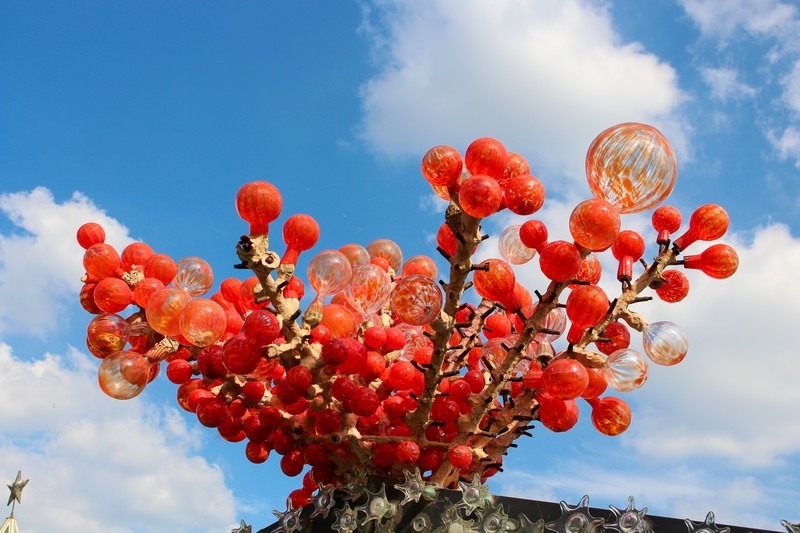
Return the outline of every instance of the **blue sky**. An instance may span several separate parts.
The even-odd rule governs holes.
[[[0,11],[0,471],[10,482],[19,468],[31,481],[16,515],[25,531],[223,531],[242,519],[262,528],[301,480],[280,476],[276,459],[256,467],[245,460],[242,446],[223,442],[176,408],[173,386],[162,379],[133,402],[116,402],[101,395],[94,375],[97,362],[83,347],[88,316],[77,303],[82,251],[73,240],[76,228],[88,219],[103,223],[113,245],[142,240],[177,259],[197,254],[210,262],[219,280],[236,275],[234,244],[247,229],[234,210],[237,188],[254,178],[270,181],[283,192],[284,210],[277,224],[297,211],[314,215],[323,230],[318,250],[390,237],[406,255],[434,254],[432,241],[446,205],[434,199],[418,169],[423,152],[436,144],[450,144],[463,151],[475,137],[494,136],[527,159],[547,190],[546,206],[538,214],[555,236],[565,237],[570,208],[590,195],[583,171],[584,154],[594,136],[615,123],[637,121],[654,125],[667,135],[679,155],[678,183],[668,202],[688,216],[699,204],[720,203],[731,215],[731,230],[723,240],[738,248],[742,265],[734,278],[720,282],[691,271],[692,292],[680,305],[646,304],[641,311],[650,319],[680,323],[690,338],[690,353],[679,367],[653,369],[646,387],[627,396],[634,409],[634,426],[618,439],[599,437],[584,413],[577,429],[554,436],[541,427],[509,457],[506,472],[490,482],[493,493],[575,503],[586,493],[595,507],[624,506],[630,494],[653,514],[700,520],[712,509],[721,523],[778,529],[781,517],[800,522],[800,422],[794,339],[800,246],[800,11],[797,4],[769,0],[589,1],[383,1],[369,2],[110,2],[3,2]],[[653,236],[646,213],[623,217],[623,226]],[[492,236],[519,219],[502,213],[484,223]],[[545,286],[540,274],[524,266],[516,273],[531,290]],[[493,257],[494,239],[478,253]]]

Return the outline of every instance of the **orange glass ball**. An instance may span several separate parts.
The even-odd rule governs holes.
[[[135,265],[142,272],[144,269],[145,262],[155,253],[150,246],[141,242],[134,242],[124,248],[121,255],[121,262],[122,270],[129,273]]]
[[[213,285],[214,277],[211,266],[201,258],[192,256],[180,260],[176,266],[176,274],[173,281],[176,286],[185,290],[193,297],[201,296],[207,293]]]
[[[418,255],[407,260],[402,267],[402,276],[406,276],[414,274],[421,274],[435,280],[437,278],[438,272],[435,262],[430,257],[423,255]]]
[[[130,399],[140,394],[149,382],[151,371],[154,365],[146,356],[133,351],[121,350],[110,355],[103,360],[98,370],[98,380],[101,390],[110,397],[121,400]]]
[[[607,201],[596,199],[591,199],[582,202],[575,207],[570,217],[569,223],[570,233],[577,244],[591,251],[601,251],[610,247],[619,234],[621,221],[619,213],[615,207]]]
[[[579,362],[573,359],[565,358],[553,360],[546,368],[541,376],[548,393],[559,399],[565,400],[578,398],[585,390],[589,383],[589,376],[584,366]]]
[[[591,417],[594,427],[601,433],[608,436],[615,436],[620,434],[627,430],[631,423],[632,417],[630,408],[626,402],[616,397],[607,397],[600,399],[597,398],[588,400],[592,408],[592,413]]]
[[[145,264],[144,273],[145,277],[151,277],[160,280],[165,286],[170,284],[174,278],[177,272],[177,266],[173,259],[167,255],[163,254],[154,254],[148,258]]]
[[[509,308],[510,311],[515,311],[520,308],[518,302],[515,302],[514,293],[516,281],[514,272],[510,265],[502,259],[492,258],[482,262],[474,272],[473,277],[473,282],[475,290],[482,297],[500,303]]]
[[[392,310],[401,322],[416,326],[427,324],[438,318],[442,307],[442,293],[437,283],[427,276],[416,274],[401,279],[396,285],[392,293],[390,302]]]
[[[83,264],[87,274],[96,280],[100,280],[112,276],[120,277],[123,273],[121,269],[121,260],[119,255],[113,246],[105,243],[98,243],[91,246],[85,251],[83,259]]]
[[[337,251],[341,252],[348,259],[352,267],[369,263],[370,261],[370,256],[366,248],[358,244],[346,244]]]
[[[558,282],[564,282],[573,278],[579,270],[581,265],[581,254],[577,248],[573,243],[565,241],[554,241],[542,247],[539,257],[539,265],[542,272],[548,279]]]
[[[503,184],[503,195],[506,205],[511,212],[520,215],[530,215],[538,211],[542,206],[545,200],[546,195],[544,186],[536,177],[528,175],[519,175],[510,179]]]
[[[731,247],[724,244],[717,244],[710,247],[698,255],[686,256],[684,259],[684,267],[690,269],[699,269],[707,275],[716,279],[724,279],[731,276],[737,271],[739,263],[738,253]]]
[[[223,308],[217,303],[209,299],[196,299],[189,302],[184,308],[179,317],[179,324],[180,332],[184,338],[196,346],[204,347],[213,344],[223,337],[227,327],[227,316]]]
[[[376,258],[382,258],[386,260],[391,268],[396,272],[399,272],[403,261],[403,256],[402,251],[396,243],[388,239],[378,239],[368,244],[366,248],[371,259]]]
[[[119,315],[111,313],[103,313],[93,318],[90,322],[87,329],[87,342],[93,350],[92,353],[97,356],[102,358],[115,352],[123,349],[127,343],[130,333],[130,326],[129,322]]]
[[[180,328],[179,321],[181,312],[192,299],[191,295],[184,290],[177,287],[168,286],[152,295],[145,310],[148,322],[154,331],[166,336],[174,336],[180,334]]]
[[[98,282],[93,294],[94,300],[98,308],[107,313],[118,313],[124,310],[130,303],[132,294],[131,290],[127,283],[121,279],[110,277],[102,279]]]
[[[281,264],[296,264],[300,253],[308,250],[315,246],[320,236],[320,229],[318,224],[314,218],[305,214],[296,214],[289,217],[284,224],[283,229],[283,238],[287,248],[281,260]]]
[[[698,240],[707,241],[715,240],[723,236],[727,231],[729,224],[729,217],[726,211],[721,207],[715,204],[706,204],[695,210],[690,217],[689,228],[684,234],[674,240],[674,246],[679,250],[684,250],[690,245]]]
[[[457,184],[463,168],[463,160],[459,152],[454,148],[450,146],[437,146],[432,148],[423,156],[422,163],[422,173],[424,178],[433,186],[448,187]]]
[[[356,334],[358,327],[358,323],[352,312],[346,306],[332,303],[323,306],[323,316],[320,325],[325,326],[334,338],[348,338],[352,337]]]

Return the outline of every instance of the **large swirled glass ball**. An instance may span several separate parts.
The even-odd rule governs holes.
[[[624,123],[607,129],[595,138],[588,151],[586,159],[586,171],[588,182],[594,196],[612,203],[623,213],[635,213],[650,209],[658,205],[668,197],[674,187],[677,176],[677,163],[673,148],[664,136],[654,127],[637,123]]]

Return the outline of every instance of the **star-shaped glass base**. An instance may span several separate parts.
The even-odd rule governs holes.
[[[621,510],[612,505],[609,507],[614,516],[614,521],[603,526],[607,529],[617,531],[620,533],[643,533],[652,530],[645,519],[647,508],[640,510],[636,510],[634,498],[631,495],[628,499],[628,504],[626,510]]]
[[[731,528],[717,526],[715,522],[715,516],[713,512],[709,512],[706,517],[704,522],[700,523],[696,523],[688,519],[684,520],[688,528],[689,533],[729,533]]]
[[[557,533],[567,531],[573,533],[590,533],[603,525],[605,519],[592,517],[588,510],[589,502],[589,498],[586,494],[575,507],[571,507],[563,501],[560,502],[561,516],[555,521],[546,523],[546,528]]]

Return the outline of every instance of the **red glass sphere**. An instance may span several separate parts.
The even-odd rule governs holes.
[[[493,214],[499,209],[502,204],[503,198],[501,187],[495,179],[485,174],[474,174],[463,182],[459,191],[459,202],[464,212],[476,218],[484,218]]]
[[[504,145],[496,139],[487,137],[474,140],[467,148],[464,159],[466,168],[472,175],[481,174],[486,174],[496,180],[501,179],[506,168],[508,157],[508,153]]]
[[[77,234],[77,241],[82,248],[87,249],[93,245],[105,242],[105,232],[100,224],[93,222],[87,222],[79,227]]]
[[[519,236],[521,241],[526,247],[534,249],[541,254],[544,247],[547,243],[548,235],[548,231],[544,223],[538,220],[529,220],[522,224],[519,230]]]
[[[565,241],[553,241],[545,246],[541,251],[539,257],[539,263],[541,271],[548,279],[558,282],[564,282],[574,278],[581,266],[581,255],[575,244]]]
[[[574,427],[577,423],[579,416],[579,412],[577,404],[574,400],[562,400],[546,394],[540,394],[536,396],[540,403],[538,414],[540,420],[543,426],[554,432],[565,432]]]
[[[682,217],[680,212],[677,208],[670,206],[661,206],[654,211],[651,220],[653,228],[658,232],[657,239],[657,243],[661,245],[665,245],[669,242],[671,234],[675,232],[679,229],[682,222]]]
[[[502,188],[505,204],[511,212],[520,215],[530,215],[538,211],[542,206],[545,200],[545,189],[541,182],[535,177],[528,175],[517,175],[504,183]]]
[[[519,304],[515,303],[514,292],[516,281],[514,272],[510,265],[502,259],[492,258],[482,262],[473,274],[473,281],[475,290],[482,297],[500,303],[509,308],[510,311],[515,311],[519,308]]]
[[[663,301],[670,303],[675,303],[684,299],[688,294],[690,286],[687,278],[682,272],[673,269],[663,271],[664,282],[655,290],[658,297]]]
[[[565,358],[553,360],[543,371],[542,378],[548,393],[555,397],[563,400],[574,399],[580,396],[589,384],[589,377],[585,367],[579,362],[573,359]]]

